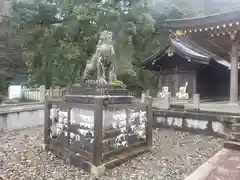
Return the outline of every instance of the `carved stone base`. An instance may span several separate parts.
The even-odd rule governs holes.
[[[72,103],[92,104],[96,103],[95,102],[95,99],[100,97],[101,98],[103,99],[104,104],[131,104],[133,101],[133,97],[129,96],[125,96],[115,95],[117,96],[109,95],[111,96],[103,95],[84,95],[81,94],[77,95],[66,95],[65,98],[65,102]]]
[[[106,83],[108,84],[103,83],[99,83],[95,81],[90,81],[87,83],[82,81],[81,83],[79,80],[78,84],[73,84],[68,93],[70,95],[75,95],[79,94],[84,95],[113,95],[115,96],[120,95],[118,96],[128,95],[128,91],[120,85],[112,84]]]

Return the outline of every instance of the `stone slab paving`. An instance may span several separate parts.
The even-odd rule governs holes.
[[[201,166],[198,169],[185,179],[186,180],[240,180],[240,151],[235,151],[228,149],[222,149],[206,162]]]

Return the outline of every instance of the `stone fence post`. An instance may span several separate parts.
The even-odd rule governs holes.
[[[27,87],[26,86],[22,86],[21,89],[20,98],[22,101],[25,97],[25,92],[24,92],[26,88],[27,90]]]
[[[169,109],[170,107],[170,102],[171,104],[170,100],[171,102],[171,97],[170,93],[166,93],[164,99],[163,100],[162,109]]]
[[[150,94],[149,90],[144,91],[146,92],[142,92],[141,97],[141,103],[145,103],[146,101],[146,97],[147,99],[150,95]]]
[[[193,101],[193,108],[197,110],[201,109],[200,108],[200,94],[194,94]]]
[[[39,101],[41,102],[45,102],[45,100],[46,90],[44,85],[41,85],[39,88],[39,94],[40,98]]]
[[[142,92],[141,97],[141,103],[144,103],[145,101],[146,96],[145,92]]]

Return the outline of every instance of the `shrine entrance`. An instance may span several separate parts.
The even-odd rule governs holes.
[[[229,68],[230,72],[230,86],[227,87],[230,89],[229,99],[229,103],[233,105],[238,105],[238,86],[239,82],[238,73],[238,63],[240,44],[239,46],[240,40],[239,28],[240,26],[240,11],[233,11],[231,12],[196,18],[177,20],[168,20],[164,22],[166,27],[171,31],[170,37],[174,37],[183,39],[192,42],[196,43],[193,48],[198,49],[194,53],[195,55],[200,51],[204,52],[209,58]],[[183,48],[180,49],[182,52]]]
[[[173,73],[164,72],[160,74],[159,82],[159,86],[161,90],[164,86],[168,87],[172,97],[175,97],[178,92],[179,92],[179,88],[182,87],[186,86],[186,90],[189,94],[189,95],[191,98],[196,90],[196,86],[195,73],[192,71],[185,71],[181,72],[182,71]]]

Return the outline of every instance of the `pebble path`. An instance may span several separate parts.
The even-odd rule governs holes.
[[[151,152],[142,155],[120,166],[106,172],[106,174],[98,180],[178,180],[182,180],[189,175],[209,158],[222,148],[223,144],[223,139],[210,136],[198,135],[186,132],[182,132],[166,129],[155,129],[153,133],[153,147]],[[0,133],[0,180],[95,180],[96,178],[87,174],[81,170],[66,163],[49,153],[42,150],[43,138],[43,127],[41,126],[10,132]]]

